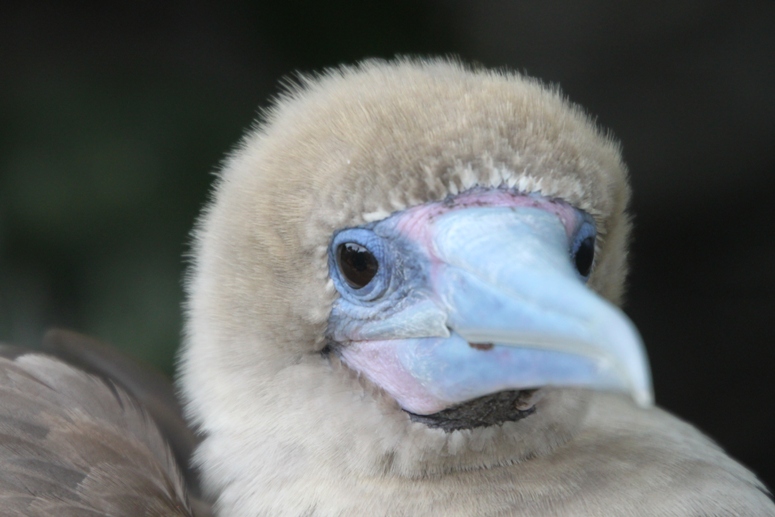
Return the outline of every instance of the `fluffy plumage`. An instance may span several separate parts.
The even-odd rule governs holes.
[[[239,516],[430,515],[775,515],[775,509],[755,477],[691,427],[658,409],[640,409],[620,396],[568,389],[547,391],[530,417],[501,425],[446,432],[412,421],[393,400],[329,356],[322,355],[327,321],[336,293],[328,276],[327,247],[335,230],[381,219],[396,211],[478,187],[507,188],[564,200],[594,216],[599,234],[596,264],[588,285],[614,304],[621,298],[626,270],[629,187],[617,144],[555,90],[517,74],[466,69],[456,62],[440,61],[367,62],[357,67],[337,69],[316,78],[305,78],[282,97],[225,163],[210,204],[197,227],[180,383],[192,421],[207,435],[196,456],[219,515]]]

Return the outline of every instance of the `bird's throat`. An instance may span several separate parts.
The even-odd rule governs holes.
[[[511,421],[517,421],[532,415],[536,410],[537,390],[508,390],[480,397],[457,405],[429,415],[419,415],[407,411],[412,421],[422,423],[429,427],[441,429],[447,432],[499,425]]]

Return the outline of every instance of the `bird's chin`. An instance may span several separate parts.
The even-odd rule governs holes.
[[[404,410],[410,417],[412,421],[421,423],[431,428],[441,429],[447,432],[485,427],[502,425],[506,422],[514,422],[527,418],[536,412],[536,403],[541,397],[542,393],[540,389],[524,389],[503,391],[476,398],[453,406],[429,415],[420,415]]]

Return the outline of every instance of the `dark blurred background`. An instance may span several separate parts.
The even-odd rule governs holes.
[[[612,0],[524,1],[515,0],[461,1],[456,0],[187,2],[179,9],[152,1],[133,2],[121,7],[105,2],[31,2],[4,2],[0,19],[0,340],[36,347],[45,328],[58,324],[108,340],[171,373],[180,333],[181,278],[188,234],[220,160],[278,89],[278,81],[295,70],[312,71],[373,56],[453,54],[489,66],[513,68],[557,84],[622,140],[634,187],[635,236],[627,311],[641,330],[651,354],[658,403],[700,427],[761,476],[770,487],[775,486],[775,213],[771,207],[775,188],[775,1],[679,0],[641,3]]]

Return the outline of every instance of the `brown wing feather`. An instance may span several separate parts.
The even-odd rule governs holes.
[[[199,480],[197,473],[189,464],[191,456],[199,440],[186,423],[173,386],[165,375],[152,367],[126,355],[117,348],[85,335],[62,329],[52,329],[44,336],[42,344],[43,350],[83,370],[101,377],[121,387],[140,402],[156,423],[170,446],[184,477],[190,493],[195,496],[200,496]]]
[[[159,516],[192,516],[182,479],[167,444],[153,422],[134,400],[121,389],[52,358],[30,353],[12,359],[0,358],[0,515]]]

